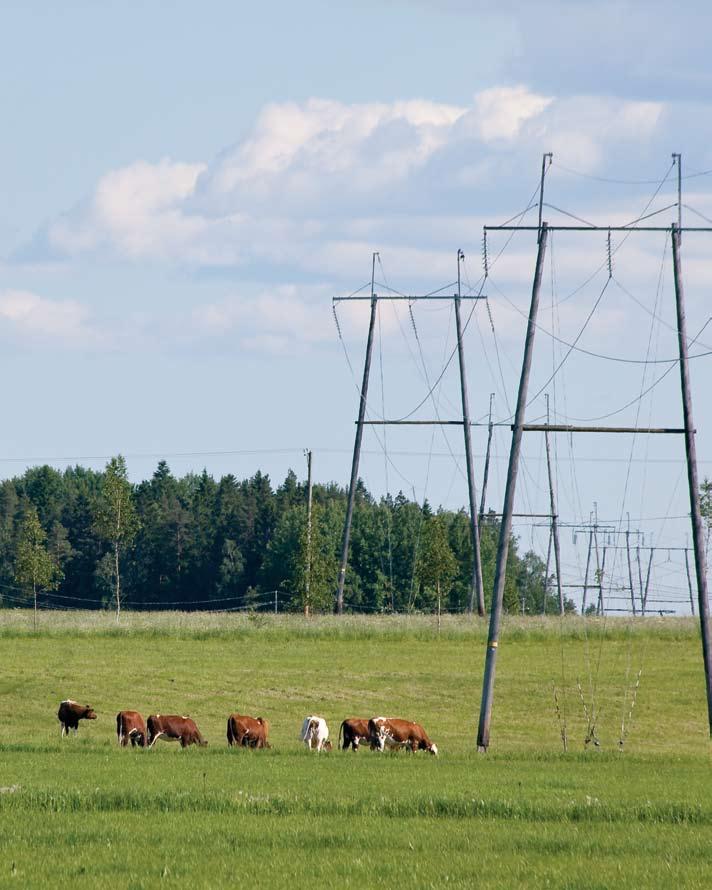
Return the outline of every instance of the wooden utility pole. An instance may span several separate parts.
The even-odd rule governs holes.
[[[359,410],[350,481],[342,543],[340,566],[337,585],[336,612],[340,615],[343,611],[344,588],[351,528],[357,483],[364,422],[366,410],[372,351],[377,307],[377,297],[375,291],[375,262],[379,252],[373,252],[372,259],[371,294],[370,298],[371,308],[363,376],[360,394]]]
[[[607,550],[607,546],[604,544],[599,574],[598,595],[598,616],[605,616],[605,610],[603,592],[603,586],[605,575],[605,570]],[[598,555],[598,551],[596,548],[596,552]]]
[[[478,521],[478,525],[480,528],[484,517],[486,502],[486,494],[488,482],[489,468],[491,452],[491,446],[493,434],[493,419],[492,421],[494,393],[490,393],[489,407],[488,434],[485,458],[483,474],[481,497]]]
[[[685,548],[685,561],[686,571],[692,616],[695,617],[695,610],[693,590],[690,568],[689,561],[689,552],[687,548]]]
[[[333,297],[334,312],[340,338],[341,334],[335,307],[337,303],[370,299],[371,311],[362,384],[360,391],[360,402],[345,519],[335,605],[337,614],[343,613],[345,576],[347,568],[350,536],[358,477],[363,429],[365,425],[435,425],[440,426],[453,425],[462,426],[464,430],[473,553],[473,577],[469,606],[472,611],[476,597],[479,612],[484,615],[484,599],[481,577],[481,562],[479,548],[479,531],[471,443],[471,428],[474,424],[469,421],[469,407],[465,374],[461,304],[463,300],[474,300],[487,299],[482,293],[461,295],[460,287],[460,262],[465,256],[458,251],[458,291],[454,294],[433,293],[422,295],[408,295],[392,292],[378,296],[375,291],[375,265],[378,253],[372,255],[371,293],[367,296]],[[433,301],[454,300],[457,331],[457,349],[459,358],[463,412],[463,420],[434,420],[390,419],[366,420],[367,396],[372,354],[377,304],[383,301],[406,301],[410,304],[422,300]],[[432,389],[428,397],[433,398]]]
[[[565,607],[562,589],[561,574],[560,549],[558,530],[558,524],[557,508],[554,488],[548,428],[545,432],[545,447],[549,489],[550,501],[551,523],[551,530],[553,541],[556,574],[557,580],[557,589],[560,615],[564,615]],[[547,426],[549,423],[549,397],[546,393]]]
[[[542,222],[538,234],[538,248],[524,351],[514,423],[497,555],[491,611],[477,740],[478,751],[486,751],[489,746],[489,741],[495,674],[506,574],[506,569],[512,525],[512,518],[522,436],[532,358],[540,291],[548,233],[548,223]]]
[[[305,584],[305,600],[304,613],[307,618],[310,613],[310,596],[311,582],[312,560],[312,450],[306,451],[308,473],[307,486],[307,514],[306,537],[306,561]]]
[[[547,607],[547,600],[549,588],[549,583],[550,567],[553,535],[552,534],[551,524],[549,530],[547,553],[544,583],[543,593],[542,614],[545,615]]]
[[[633,582],[630,545],[630,530],[628,529],[625,533],[625,545],[627,558],[627,562],[632,613],[635,618],[637,613],[635,599],[635,594]]]
[[[683,286],[680,259],[680,227],[673,223],[672,230],[672,246],[681,388],[682,395],[688,482],[698,598],[698,603],[707,696],[709,733],[712,737],[712,650],[710,642],[709,611],[703,524],[701,515],[695,439],[689,371],[688,344]]]
[[[589,533],[589,538],[583,589],[581,613],[584,614],[586,609],[587,592],[588,588],[589,573],[593,543],[593,529]]]
[[[480,542],[475,484],[471,442],[471,429],[469,413],[469,403],[467,387],[461,319],[461,262],[464,258],[463,250],[458,250],[457,259],[457,294],[455,300],[455,314],[461,391],[463,426],[470,513],[470,523],[473,554],[472,581],[468,609],[472,614],[476,598],[478,615],[484,617],[485,611],[480,548]]]
[[[646,610],[648,597],[653,560],[654,550],[651,546],[650,551],[645,583],[642,600],[642,612],[644,616]],[[693,605],[693,616],[694,614],[694,603]]]

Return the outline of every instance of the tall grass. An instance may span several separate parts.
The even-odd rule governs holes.
[[[440,629],[434,617],[426,614],[364,615],[317,615],[306,618],[299,614],[191,612],[164,611],[154,612],[124,610],[118,623],[112,611],[41,611],[39,629],[33,629],[33,612],[26,609],[1,609],[0,614],[0,639],[39,637],[51,639],[85,637],[121,638],[125,637],[236,640],[247,638],[261,638],[272,641],[300,639],[347,640],[462,640],[485,641],[488,633],[488,621],[475,616],[443,614]],[[623,640],[629,637],[676,640],[699,637],[699,623],[692,617],[609,617],[599,618],[539,616],[505,616],[501,637],[512,640]]]

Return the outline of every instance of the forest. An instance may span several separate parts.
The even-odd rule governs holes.
[[[228,474],[217,480],[206,471],[175,477],[165,461],[160,461],[152,477],[135,485],[129,481],[123,457],[112,458],[102,472],[75,465],[61,472],[47,465],[30,468],[21,476],[0,482],[0,598],[4,608],[37,605],[42,608],[126,609],[330,611],[333,607],[347,491],[335,483],[313,485],[312,525],[307,533],[307,488],[291,470],[276,488],[263,472],[242,480]],[[467,511],[448,511],[413,502],[401,493],[376,499],[359,483],[353,520],[349,566],[346,577],[345,609],[359,612],[466,611],[473,563]],[[534,552],[521,552],[517,538],[511,540],[504,605],[509,612],[541,614],[545,596],[545,565]],[[481,551],[485,597],[491,596],[499,521],[490,513],[481,522]],[[558,611],[549,585],[547,612]]]

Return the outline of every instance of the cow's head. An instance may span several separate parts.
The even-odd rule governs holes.
[[[429,751],[432,755],[437,756],[438,754],[438,749],[436,744],[432,743],[428,748]]]
[[[97,715],[93,708],[86,706],[83,715],[84,719],[94,720],[97,719]]]
[[[369,744],[372,751],[374,750],[383,751],[385,746],[386,733],[381,723],[374,719],[371,719],[368,726],[369,732]]]

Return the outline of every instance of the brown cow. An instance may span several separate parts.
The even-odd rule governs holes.
[[[437,746],[431,742],[421,725],[410,721],[393,718],[378,717],[370,719],[368,725],[370,747],[376,750],[383,751],[385,747],[398,749],[404,747],[414,753],[418,750],[427,750],[434,755],[438,754]]]
[[[160,737],[170,740],[176,740],[180,742],[182,748],[195,744],[202,746],[207,746],[207,742],[202,737],[194,721],[189,716],[171,715],[150,715],[147,721],[148,739],[148,748],[152,747]]]
[[[233,714],[227,720],[227,740],[229,746],[239,745],[254,748],[271,748],[267,738],[269,731],[269,724],[267,720],[261,717],[254,718],[250,716]]]
[[[351,746],[353,751],[357,751],[361,740],[369,741],[369,720],[366,718],[348,718],[342,722],[339,731],[339,745],[343,736],[343,742],[342,749],[346,750]]]
[[[69,734],[71,728],[77,733],[79,721],[83,719],[93,720],[97,719],[97,715],[93,709],[87,705],[81,705],[73,700],[63,700],[60,704],[57,715],[58,719],[62,725],[62,737]]]
[[[125,747],[129,745],[134,746],[146,747],[148,743],[147,740],[147,733],[146,722],[140,713],[132,710],[125,710],[118,713],[116,719],[118,741],[120,746]]]

